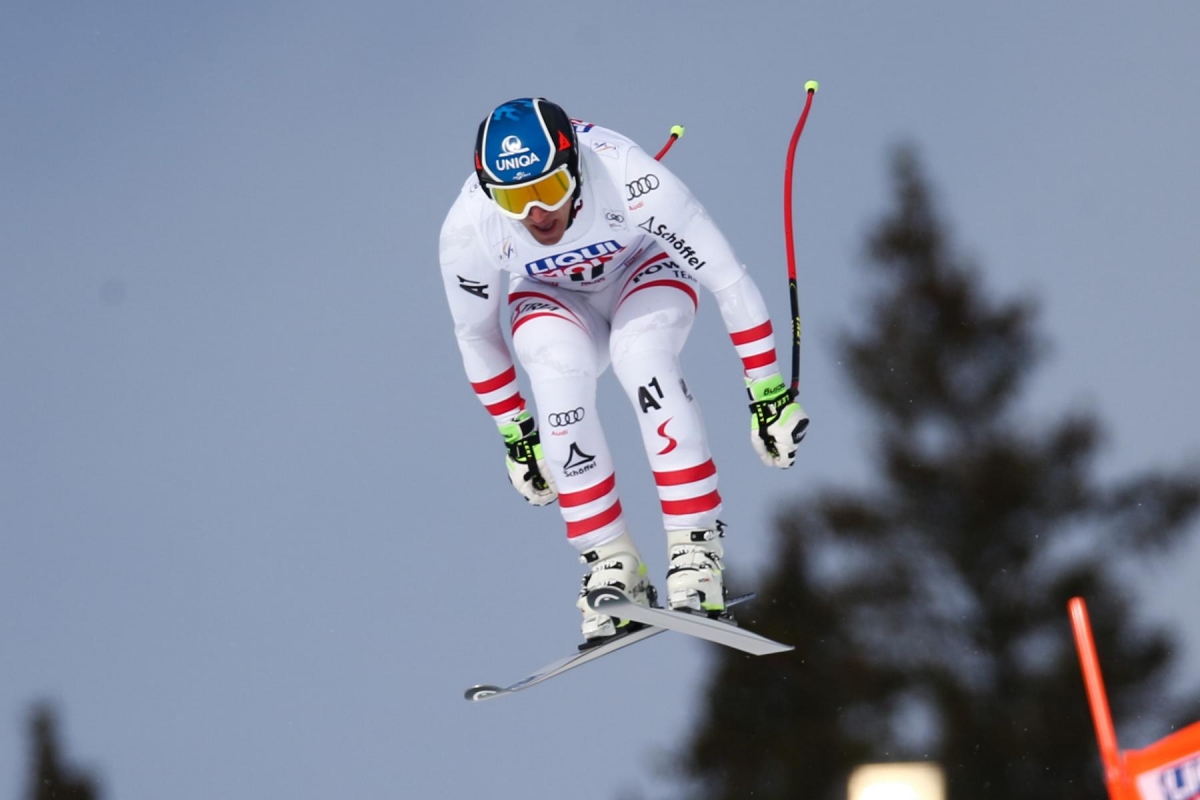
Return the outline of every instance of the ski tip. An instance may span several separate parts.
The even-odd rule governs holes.
[[[488,699],[504,693],[504,689],[498,686],[485,684],[473,686],[464,692],[465,699],[472,702]]]

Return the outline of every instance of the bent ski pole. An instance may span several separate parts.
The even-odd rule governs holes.
[[[789,144],[786,163],[783,207],[788,277],[792,318],[792,368],[791,389],[794,397],[798,393],[801,334],[801,322],[798,302],[795,253],[792,219],[792,200],[793,168],[797,144],[803,130],[815,94],[819,85],[817,81],[811,80],[805,84],[806,94],[806,101]]]

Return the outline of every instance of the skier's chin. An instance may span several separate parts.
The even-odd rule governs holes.
[[[526,225],[527,230],[540,245],[553,245],[558,243],[561,239],[566,229],[559,220],[556,219],[551,221],[549,227],[541,227],[531,224]]]
[[[529,215],[520,221],[527,231],[540,245],[548,246],[557,244],[563,237],[569,225],[570,215],[570,209],[565,206],[552,212],[545,212],[535,207]]]

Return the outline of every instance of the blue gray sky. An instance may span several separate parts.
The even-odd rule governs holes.
[[[528,508],[506,483],[500,441],[462,376],[437,269],[437,229],[469,168],[475,125],[498,102],[540,93],[655,150],[675,123],[688,130],[667,158],[711,212],[765,290],[778,330],[788,320],[781,199],[785,151],[809,78],[822,82],[796,161],[796,216],[805,340],[801,397],[814,422],[793,470],[768,471],[750,449],[739,363],[709,302],[683,361],[705,413],[726,499],[730,561],[745,574],[770,561],[768,525],[778,504],[806,489],[866,481],[870,430],[842,375],[832,341],[862,310],[861,236],[888,206],[887,150],[899,140],[916,143],[961,250],[979,259],[991,292],[1038,296],[1050,353],[1022,401],[1032,425],[1080,407],[1097,413],[1111,432],[1097,472],[1104,478],[1193,462],[1200,453],[1195,415],[1200,183],[1200,7],[1193,3],[735,3],[613,0],[605,3],[54,3],[17,0],[0,9],[0,796],[17,797],[24,781],[28,704],[47,698],[62,711],[67,750],[121,800],[359,796],[612,798],[625,787],[661,788],[655,760],[688,733],[712,650],[668,634],[515,698],[471,707],[460,695],[473,682],[506,682],[573,649],[578,635],[574,596],[580,573],[555,509]],[[1141,614],[1180,635],[1178,689],[1200,682],[1200,531],[1182,548],[1134,570]],[[610,374],[600,395],[630,522],[653,569],[666,568],[655,497],[632,415]]]

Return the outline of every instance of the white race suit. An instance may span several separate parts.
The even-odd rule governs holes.
[[[518,222],[503,215],[471,175],[448,213],[440,234],[440,263],[456,336],[469,382],[498,425],[510,421],[527,406],[518,386],[512,351],[529,377],[542,444],[570,542],[582,552],[612,540],[625,529],[612,458],[596,409],[596,381],[609,364],[632,403],[658,491],[665,529],[713,528],[721,508],[717,471],[709,450],[702,418],[682,376],[679,357],[698,310],[700,286],[711,292],[749,380],[779,375],[772,327],[762,295],[721,232],[681,180],[632,141],[610,129],[576,121],[582,179],[575,217],[558,244],[543,247]],[[504,324],[511,334],[512,352],[504,336]]]

